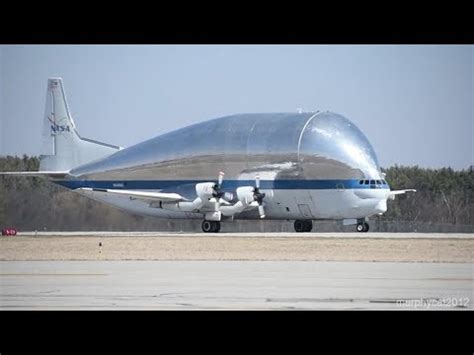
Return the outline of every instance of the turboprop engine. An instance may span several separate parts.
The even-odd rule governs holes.
[[[207,183],[197,183],[195,187],[197,196],[203,201],[208,201],[212,198],[214,197],[214,192],[215,194],[214,188],[215,184],[210,182],[205,182]]]
[[[231,205],[231,201],[234,201],[234,195],[229,192],[225,192],[221,189],[224,173],[220,171],[218,183],[209,182],[199,183],[195,186],[197,197],[192,201],[186,201],[175,203],[163,204],[167,209],[195,212],[201,210],[205,213],[205,220],[217,221],[221,221],[221,214],[227,217],[230,217],[245,210],[249,207],[258,207],[258,210],[260,218],[265,218],[265,213],[263,204],[263,200],[265,193],[260,193],[260,178],[256,175],[255,186],[245,186],[236,188],[237,202]]]
[[[263,199],[265,196],[265,194],[259,191],[260,185],[260,181],[259,176],[256,176],[255,187],[249,186],[238,187],[236,191],[238,202],[231,206],[222,206],[220,210],[224,216],[231,216],[237,213],[241,212],[249,206],[258,206],[258,209],[260,218],[265,218],[265,213],[263,205]]]

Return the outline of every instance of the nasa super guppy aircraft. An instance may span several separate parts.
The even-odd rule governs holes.
[[[295,232],[308,232],[312,230],[313,220],[342,220],[345,225],[355,224],[357,232],[368,232],[368,217],[383,214],[387,209],[387,200],[414,189],[391,191],[380,169],[375,152],[365,135],[348,119],[336,113],[322,112],[238,114],[214,119],[182,128],[162,135],[124,149],[120,147],[84,138],[79,135],[69,110],[61,78],[49,78],[48,83],[43,135],[51,154],[40,156],[40,170],[36,172],[19,172],[1,173],[7,175],[42,176],[75,192],[133,213],[163,218],[202,219],[202,231],[207,232],[219,232],[221,223],[238,219],[275,219],[294,220]]]

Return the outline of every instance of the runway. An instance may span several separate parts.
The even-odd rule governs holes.
[[[324,233],[315,232],[309,233],[283,232],[234,233],[232,232],[221,232],[217,234],[212,233],[166,232],[162,232],[158,231],[154,232],[104,231],[20,231],[17,236],[36,236],[40,237],[45,236],[70,236],[68,237],[79,236],[112,237],[196,237],[211,236],[231,238],[337,238],[378,239],[474,239],[474,234],[470,233],[380,233],[376,232],[362,233],[355,232],[351,233],[328,232]]]
[[[25,309],[45,309],[49,310],[66,309],[80,310],[85,309],[179,309],[263,309],[284,310],[297,309],[473,309],[473,263],[427,263],[280,261],[0,261],[0,269],[0,310]]]
[[[35,233],[0,238],[0,309],[159,309],[264,309],[281,310],[302,309],[472,309],[474,282],[473,262],[474,239],[472,234],[368,233],[223,233],[216,234],[153,232],[59,232]]]

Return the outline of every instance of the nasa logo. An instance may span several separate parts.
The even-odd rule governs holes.
[[[52,133],[63,132],[70,132],[70,129],[68,125],[59,125],[54,123],[54,124],[51,125],[51,129]]]
[[[61,125],[57,124],[54,118],[54,114],[51,114],[48,118],[51,124],[51,133],[54,134],[60,132],[71,132],[69,125]],[[66,118],[64,118],[60,121],[62,121],[66,120]]]

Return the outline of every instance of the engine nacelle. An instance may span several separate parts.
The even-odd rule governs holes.
[[[236,189],[237,196],[239,200],[240,201],[245,204],[249,204],[254,201],[254,187],[248,186],[243,186],[245,187],[240,187]]]
[[[207,183],[200,183],[196,184],[196,188],[195,186],[197,196],[203,201],[207,201],[213,197],[215,183],[209,182]]]

